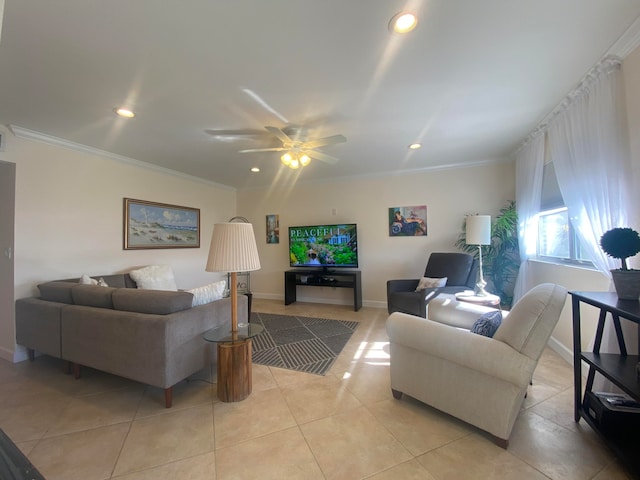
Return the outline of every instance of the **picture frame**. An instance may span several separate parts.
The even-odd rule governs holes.
[[[266,244],[279,244],[279,214],[267,214],[266,217]]]
[[[200,248],[200,209],[129,198],[124,198],[123,206],[124,210],[123,239],[123,250],[149,249]]]
[[[394,207],[388,208],[388,218],[389,236],[394,237],[421,236],[427,236],[427,205],[416,206]]]

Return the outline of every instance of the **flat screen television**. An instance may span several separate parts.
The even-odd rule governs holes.
[[[325,271],[336,268],[358,268],[357,224],[328,224],[323,225],[295,226],[289,227],[289,254],[291,267],[318,267]]]

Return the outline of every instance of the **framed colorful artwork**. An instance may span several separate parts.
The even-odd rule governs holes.
[[[266,244],[279,244],[279,214],[270,214],[266,216]]]
[[[396,207],[389,208],[388,216],[389,232],[389,236],[395,237],[406,236],[427,236],[427,205],[416,206]]]

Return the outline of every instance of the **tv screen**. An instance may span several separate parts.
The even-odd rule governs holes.
[[[327,225],[300,226],[289,227],[289,254],[291,267],[324,267],[325,269],[337,267],[352,268],[358,267],[357,224],[331,224]]]

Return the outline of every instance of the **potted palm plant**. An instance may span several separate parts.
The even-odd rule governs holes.
[[[637,231],[630,228],[617,227],[605,232],[600,239],[600,244],[604,252],[609,256],[621,260],[621,268],[611,270],[611,272],[618,298],[622,300],[638,300],[640,297],[640,270],[628,269],[627,259],[635,255],[640,252],[640,236]]]

